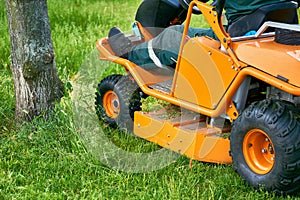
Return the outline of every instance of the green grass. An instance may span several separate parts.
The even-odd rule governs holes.
[[[32,123],[25,123],[17,126],[14,121],[14,98],[13,83],[10,68],[9,36],[8,34],[4,0],[0,4],[0,116],[0,199],[153,199],[297,199],[298,196],[276,197],[271,193],[254,190],[244,183],[234,171],[231,165],[218,165],[193,161],[193,167],[190,169],[190,160],[182,156],[170,165],[162,169],[148,173],[128,173],[114,170],[103,164],[85,148],[78,133],[79,128],[74,125],[71,98],[72,83],[85,58],[95,49],[95,43],[98,38],[106,36],[109,29],[116,25],[124,30],[128,30],[134,18],[134,14],[140,0],[129,0],[125,1],[117,0],[98,1],[90,0],[67,0],[63,1],[49,0],[48,5],[52,31],[52,36],[55,49],[57,66],[60,78],[65,82],[66,93],[60,104],[56,107],[51,119],[47,121],[37,117]],[[121,148],[136,152],[146,152],[153,149],[158,149],[157,146],[135,137],[129,136],[116,130],[107,128],[105,134]],[[122,70],[113,66],[104,73],[122,72]]]

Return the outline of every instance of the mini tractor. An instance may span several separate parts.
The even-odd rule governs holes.
[[[160,0],[160,5],[168,8],[167,16],[176,15],[172,19],[159,17],[162,21],[157,21],[144,10],[149,10],[146,1],[142,2],[137,12],[135,25],[138,29],[140,36],[134,33],[127,35],[131,42],[138,44],[151,39],[158,33],[148,28],[149,26],[164,28],[173,23],[184,23],[184,31],[176,66],[154,67],[150,69],[145,69],[126,59],[116,56],[109,44],[108,38],[101,38],[96,43],[100,59],[119,64],[125,68],[127,75],[112,74],[100,81],[96,94],[96,108],[98,116],[109,125],[132,131],[134,135],[140,137],[195,160],[206,162],[223,164],[232,163],[235,170],[248,184],[254,187],[287,194],[294,193],[300,188],[300,53],[299,39],[300,29],[298,24],[297,3],[287,2],[262,7],[250,15],[245,16],[225,29],[222,23],[222,12],[225,0],[220,0],[213,4],[209,4],[196,0],[192,1],[180,0]],[[206,36],[186,39],[187,32],[191,22],[192,15],[201,13],[217,37],[217,40]],[[145,112],[141,110],[141,99],[150,96],[167,102],[178,110],[183,110],[180,115],[168,116],[168,108],[155,112]],[[251,35],[239,36],[240,31],[245,33],[251,30],[257,30]],[[155,12],[157,16],[162,12]]]

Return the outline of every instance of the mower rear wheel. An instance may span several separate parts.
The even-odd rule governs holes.
[[[102,80],[98,85],[98,89],[96,93],[96,111],[99,118],[104,120],[104,122],[111,126],[115,127],[116,126],[121,129],[124,129],[129,131],[133,131],[133,122],[134,112],[141,110],[141,101],[140,90],[137,86],[136,83],[127,76],[117,75],[110,75]]]
[[[267,190],[287,194],[296,192],[300,187],[300,118],[299,110],[294,106],[285,102],[277,100],[263,100],[265,101],[256,102],[252,104],[246,109],[243,112],[234,123],[231,134],[230,139],[231,154],[233,161],[233,165],[238,174],[252,186],[259,188],[261,187]]]

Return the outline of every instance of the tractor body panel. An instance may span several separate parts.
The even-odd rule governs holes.
[[[215,109],[237,73],[233,67],[233,61],[229,56],[220,49],[220,43],[207,37],[191,38],[184,46],[179,65],[176,80],[176,86],[174,89],[174,96],[179,99],[185,101],[211,109]]]
[[[242,62],[246,63],[251,66],[254,66],[258,69],[262,71],[267,72],[273,76],[278,78],[295,86],[300,88],[300,47],[296,46],[280,44],[275,42],[273,37],[268,37],[270,38],[257,39],[234,43],[233,48],[237,56]]]

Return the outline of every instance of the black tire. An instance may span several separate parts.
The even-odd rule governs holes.
[[[238,174],[252,186],[256,188],[261,188],[278,193],[290,194],[296,192],[300,187],[300,123],[299,119],[300,115],[298,109],[294,106],[285,102],[277,100],[265,100],[251,104],[238,118],[233,125],[230,139],[231,154],[233,161],[233,165]]]
[[[131,132],[133,131],[133,125],[134,111],[141,111],[141,99],[140,90],[135,82],[127,76],[117,75],[110,75],[102,80],[99,84],[96,94],[96,111],[99,118],[109,125],[113,127],[117,127],[124,130]]]

